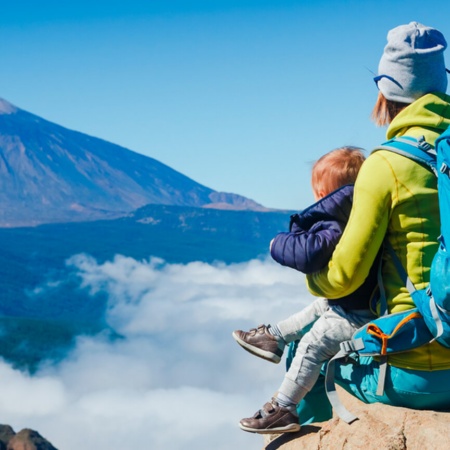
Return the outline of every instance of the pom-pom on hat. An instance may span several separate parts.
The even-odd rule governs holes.
[[[441,32],[435,29],[416,22],[412,22],[406,25],[399,26],[389,31],[387,37],[388,42],[379,63],[378,74],[375,80],[381,93],[389,100],[407,103],[411,103],[423,95],[435,91],[445,93],[447,88],[447,75],[443,53],[447,46],[447,42]]]

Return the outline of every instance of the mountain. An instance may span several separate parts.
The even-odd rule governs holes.
[[[0,227],[32,226],[43,223],[68,222],[117,218],[147,204],[156,204],[243,210],[266,210],[261,205],[242,196],[215,191],[198,183],[154,159],[100,139],[67,129],[16,107],[0,98]]]

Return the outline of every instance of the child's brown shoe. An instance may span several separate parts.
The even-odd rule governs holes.
[[[232,333],[233,337],[244,349],[253,354],[276,364],[280,362],[286,344],[280,337],[272,335],[268,330],[270,326],[260,325],[258,327],[245,332],[241,330],[237,330]]]
[[[292,413],[289,409],[278,405],[276,399],[272,399],[272,401],[265,404],[262,409],[257,412],[253,417],[242,419],[239,426],[242,430],[262,434],[271,434],[291,432],[295,432],[299,431],[301,427],[298,421],[298,417]]]

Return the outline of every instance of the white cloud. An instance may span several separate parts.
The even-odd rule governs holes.
[[[284,363],[277,366],[254,357],[242,350],[230,336],[235,328],[247,329],[262,323],[273,323],[295,312],[311,300],[301,274],[268,261],[255,260],[240,264],[209,264],[197,262],[186,264],[167,264],[157,258],[142,262],[118,255],[113,261],[100,264],[87,255],[78,255],[68,262],[78,270],[83,284],[92,293],[105,290],[109,298],[108,322],[124,337],[111,342],[104,336],[79,338],[76,348],[67,359],[56,366],[42,368],[33,378],[0,363],[0,415],[16,429],[30,427],[38,430],[58,448],[66,450],[84,450],[145,448],[175,450],[188,448],[205,449],[260,449],[262,444],[262,437],[241,431],[237,426],[239,418],[251,416],[277,389],[284,373]]]

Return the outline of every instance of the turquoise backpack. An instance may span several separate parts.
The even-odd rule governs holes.
[[[435,148],[422,138],[402,137],[389,140],[375,150],[385,150],[395,152],[427,166],[436,174],[438,181],[438,190],[441,224],[441,234],[438,239],[439,247],[432,262],[429,285],[426,289],[416,290],[397,256],[389,243],[385,241],[384,245],[409,291],[417,308],[394,314],[387,314],[387,307],[381,283],[380,301],[381,311],[380,317],[356,331],[351,340],[342,343],[340,352],[328,363],[325,383],[328,397],[337,414],[349,424],[358,418],[347,411],[339,400],[334,383],[335,361],[347,358],[354,354],[362,356],[377,356],[380,361],[380,368],[377,395],[383,395],[388,355],[417,348],[435,339],[445,347],[450,348],[450,258],[445,245],[450,241],[450,127],[435,141]]]

